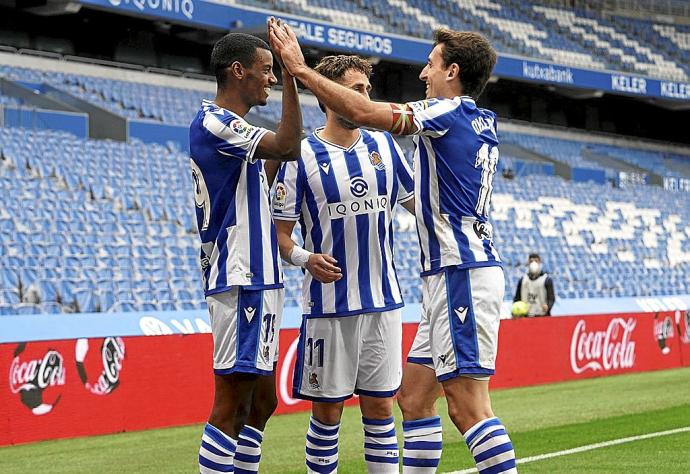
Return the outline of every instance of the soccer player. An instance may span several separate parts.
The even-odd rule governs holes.
[[[348,120],[323,107],[327,123],[302,141],[301,160],[282,164],[278,173],[273,208],[281,254],[284,259],[306,269],[302,290],[303,317],[293,384],[294,397],[312,401],[312,414],[306,438],[306,463],[308,473],[336,472],[338,460],[338,432],[344,401],[358,393],[364,428],[365,459],[369,473],[398,473],[399,456],[393,416],[393,397],[400,386],[402,367],[402,330],[400,309],[403,303],[393,261],[393,213],[396,202],[414,213],[413,176],[401,150],[389,133],[362,130]],[[328,56],[321,60],[315,69],[365,100],[369,99],[371,64],[356,56]],[[296,220],[300,222],[305,248],[298,246],[291,238]]]
[[[215,379],[215,395],[211,413],[203,433],[199,455],[199,469],[202,474],[223,472],[250,473],[258,471],[263,430],[277,403],[275,392],[274,373],[284,293],[281,266],[275,230],[271,217],[269,189],[280,161],[298,158],[301,133],[301,118],[295,81],[283,68],[282,119],[276,133],[249,124],[243,118],[253,106],[265,105],[271,88],[277,83],[273,70],[273,58],[268,46],[263,40],[247,34],[232,33],[215,43],[210,61],[217,79],[217,95],[213,101],[205,100],[190,127],[190,153],[197,221],[201,242],[200,259],[203,285],[209,310],[214,343],[213,360]],[[262,159],[273,160],[264,167]]]
[[[481,473],[517,472],[514,452],[510,438],[500,420],[493,415],[489,396],[489,377],[494,373],[500,309],[504,293],[504,277],[499,256],[493,244],[492,229],[488,219],[493,178],[499,154],[495,114],[477,106],[475,101],[485,87],[496,61],[496,53],[480,34],[442,29],[435,32],[434,46],[419,77],[426,85],[426,100],[401,104],[374,102],[322,76],[306,66],[297,40],[292,30],[271,28],[270,35],[288,70],[308,88],[328,108],[355,124],[415,137],[415,193],[417,225],[421,251],[423,300],[421,322],[404,371],[399,403],[404,419],[403,473],[435,472],[441,453],[441,422],[434,408],[440,383],[446,395],[450,417],[463,436]]]

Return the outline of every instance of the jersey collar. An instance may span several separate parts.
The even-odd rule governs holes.
[[[344,147],[340,145],[332,143],[322,138],[317,133],[323,131],[325,127],[320,127],[315,130],[312,134],[315,138],[317,140],[324,144],[334,147],[347,152],[351,151],[359,144],[363,137],[361,129],[358,129],[359,135],[357,139],[348,147]]]
[[[229,114],[234,117],[241,118],[239,115],[228,109],[226,109],[218,105],[213,101],[209,99],[202,99],[202,107],[205,111],[222,115]]]

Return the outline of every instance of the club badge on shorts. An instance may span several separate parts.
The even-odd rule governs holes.
[[[317,374],[315,372],[311,372],[309,376],[309,384],[311,388],[315,390],[319,390],[320,389],[320,385]]]

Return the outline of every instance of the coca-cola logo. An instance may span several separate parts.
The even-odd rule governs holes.
[[[83,384],[87,390],[96,395],[106,395],[114,391],[119,385],[121,372],[125,355],[125,347],[123,339],[118,337],[108,337],[103,340],[97,357],[91,362],[89,357],[89,343],[88,339],[78,339],[76,343],[75,354],[77,371]],[[99,375],[93,379],[89,377],[89,368],[93,373],[95,369]]]
[[[618,369],[633,368],[635,360],[635,342],[630,339],[637,323],[634,318],[612,318],[605,330],[588,332],[585,319],[578,321],[572,334],[570,352],[571,368],[575,374],[581,374],[588,370],[597,371],[605,371]]]
[[[23,361],[21,356],[27,347],[26,343],[22,343],[16,348],[9,372],[9,384],[11,392],[19,395],[22,403],[36,415],[42,415],[50,412],[60,399],[61,395],[57,394],[52,402],[48,403],[43,401],[44,392],[51,387],[61,387],[65,385],[65,370],[63,357],[59,352],[50,349],[40,358],[31,358]]]
[[[18,393],[23,390],[44,389],[50,386],[65,385],[65,375],[62,355],[56,351],[51,350],[46,353],[42,359],[21,362],[19,357],[15,357],[12,362],[10,370],[10,388],[13,393]]]
[[[674,332],[673,321],[671,317],[659,318],[659,313],[656,313],[654,320],[654,336],[663,355],[666,355],[670,353],[671,349],[669,345],[669,339],[674,338]]]

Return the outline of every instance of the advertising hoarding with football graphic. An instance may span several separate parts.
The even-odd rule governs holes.
[[[6,375],[0,390],[0,446],[49,439],[102,434],[204,422],[212,399],[212,341],[209,333],[146,336],[90,338],[0,344],[0,372]],[[494,388],[516,387],[616,374],[690,366],[690,311],[665,312],[505,320],[501,322],[497,368],[491,383]],[[276,373],[276,386],[279,403],[278,414],[309,410],[309,404],[292,397],[292,375],[297,354],[298,329],[281,329],[280,358]],[[403,326],[403,349],[406,354],[415,335],[416,324],[408,323]],[[314,387],[330,375],[314,370]]]

